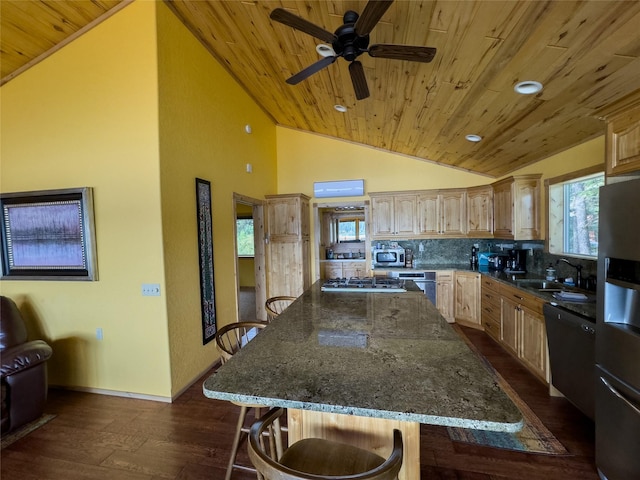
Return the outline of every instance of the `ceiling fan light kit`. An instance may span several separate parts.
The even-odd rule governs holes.
[[[323,57],[331,57],[335,56],[335,53],[333,49],[330,45],[324,44],[317,44],[316,49],[317,53]]]
[[[525,95],[529,95],[538,93],[543,90],[543,86],[540,82],[534,81],[524,81],[517,83],[514,87],[515,92]]]
[[[370,0],[366,5],[361,15],[351,10],[346,11],[343,16],[343,24],[332,33],[282,8],[275,8],[270,15],[271,19],[305,33],[331,45],[320,44],[315,49],[323,58],[287,79],[288,84],[295,85],[333,63],[337,58],[341,57],[350,62],[349,71],[357,100],[365,99],[370,95],[363,66],[356,58],[367,52],[371,57],[375,57],[427,63],[432,61],[436,53],[436,49],[431,47],[387,44],[378,44],[369,46],[369,35],[391,5],[394,0]]]

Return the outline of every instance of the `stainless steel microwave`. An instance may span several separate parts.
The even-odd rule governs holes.
[[[404,267],[405,263],[405,250],[402,248],[373,248],[372,253],[372,262],[374,267]]]

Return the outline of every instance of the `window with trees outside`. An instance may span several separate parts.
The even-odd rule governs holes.
[[[355,218],[340,218],[338,221],[338,242],[352,242],[365,241],[366,237],[365,226],[365,222],[363,219]]]
[[[236,218],[237,246],[237,255],[240,257],[254,257],[255,253],[254,248],[254,229],[253,218],[249,217],[249,218]]]
[[[599,197],[599,189],[604,183],[604,174],[600,172],[572,178],[565,178],[559,181],[549,180],[548,204],[549,208],[549,253],[563,255],[597,259],[598,251]]]

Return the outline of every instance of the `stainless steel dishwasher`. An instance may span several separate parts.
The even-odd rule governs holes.
[[[595,321],[560,307],[545,303],[543,310],[545,319],[548,342],[552,384],[557,389],[572,403],[588,417],[594,419],[595,411]]]

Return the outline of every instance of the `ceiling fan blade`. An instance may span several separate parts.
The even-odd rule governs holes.
[[[270,17],[273,20],[298,30],[326,42],[331,44],[337,40],[336,36],[332,33],[300,17],[293,14],[282,8],[276,8],[271,12]]]
[[[432,61],[436,53],[436,48],[430,47],[403,45],[381,44],[369,46],[368,52],[370,56],[375,57],[394,59],[411,61],[428,63]]]
[[[395,0],[369,0],[360,16],[356,22],[355,27],[356,33],[360,36],[365,36],[370,33],[393,2]]]
[[[364,69],[360,61],[352,61],[349,66],[349,70],[351,77],[356,97],[359,100],[366,98],[370,95],[365,74]]]
[[[307,67],[301,71],[287,79],[286,82],[291,85],[295,85],[299,83],[315,73],[319,71],[329,65],[335,62],[338,57],[334,56],[324,57],[318,61]]]

